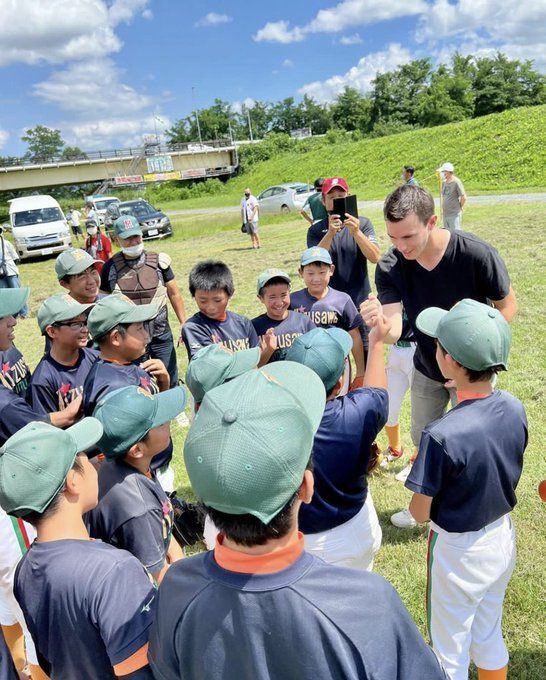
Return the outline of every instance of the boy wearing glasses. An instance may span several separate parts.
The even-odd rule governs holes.
[[[81,304],[68,294],[58,294],[47,298],[38,310],[37,319],[41,333],[49,339],[49,348],[37,366],[32,376],[26,398],[37,413],[48,413],[63,410],[83,392],[83,384],[93,364],[100,355],[97,351],[86,346],[88,341],[87,316],[92,304]]]

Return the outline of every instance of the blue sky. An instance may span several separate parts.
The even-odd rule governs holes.
[[[19,155],[26,150],[20,139],[24,129],[39,123],[61,129],[64,140],[87,150],[140,144],[142,135],[164,127],[198,107],[209,106],[216,96],[233,103],[234,107],[257,100],[274,101],[307,93],[321,101],[332,100],[347,84],[366,93],[376,72],[389,70],[416,57],[429,56],[435,61],[446,61],[455,48],[464,53],[482,55],[501,49],[514,58],[533,59],[542,71],[546,66],[545,49],[546,0],[529,3],[513,0],[320,0],[261,2],[190,0],[0,0],[0,15],[4,19],[0,37],[0,85],[2,93],[0,112],[0,155]]]

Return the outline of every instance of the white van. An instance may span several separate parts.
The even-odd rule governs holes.
[[[107,210],[108,206],[112,204],[120,204],[120,199],[115,197],[109,197],[102,195],[98,194],[85,197],[86,204],[91,204],[93,208],[97,214],[99,218],[100,224],[104,224]]]
[[[9,211],[10,221],[14,243],[21,260],[31,257],[56,254],[68,248],[71,244],[71,235],[66,219],[57,201],[49,195],[35,195],[9,200]]]

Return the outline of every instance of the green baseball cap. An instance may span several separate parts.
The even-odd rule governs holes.
[[[88,317],[88,329],[93,339],[100,337],[105,334],[117,325],[121,323],[126,324],[149,321],[157,316],[159,309],[157,305],[153,304],[147,304],[137,305],[124,295],[116,294],[112,294],[100,299],[93,307]]]
[[[78,248],[70,248],[60,253],[55,260],[55,270],[59,281],[67,275],[77,275],[94,265],[98,261],[94,259],[85,251]]]
[[[190,361],[185,378],[186,383],[196,402],[200,403],[208,391],[256,367],[260,359],[260,348],[256,347],[235,352],[230,351],[218,344],[211,344],[199,350]]]
[[[242,375],[213,389],[206,394],[187,436],[184,449],[185,464],[194,491],[205,505],[232,515],[251,514],[267,524],[279,513],[300,486],[310,457],[315,433],[322,419],[325,403],[325,392],[323,384],[314,372],[302,365],[282,360],[257,370],[248,371]]]
[[[68,294],[56,294],[46,299],[39,308],[37,315],[37,320],[41,333],[44,334],[47,326],[58,322],[67,321],[83,314],[93,307],[93,303],[87,304],[83,304],[79,303]]]
[[[279,269],[271,268],[266,270],[260,274],[257,280],[257,292],[259,296],[263,287],[270,281],[275,278],[279,278],[286,282],[289,286],[291,282],[290,276],[285,272]]]
[[[303,266],[313,263],[317,262],[321,262],[329,265],[333,264],[331,256],[327,249],[320,247],[316,246],[307,249],[304,251],[300,259],[300,265]]]
[[[109,458],[125,455],[132,446],[144,439],[150,430],[170,421],[180,414],[184,409],[186,401],[186,393],[183,387],[176,387],[153,395],[143,388],[135,386],[128,386],[116,390],[110,393],[98,402],[93,415],[103,426],[103,435],[98,444],[102,452]]]
[[[506,371],[511,342],[511,333],[509,325],[500,312],[495,308],[471,299],[463,299],[448,311],[435,307],[423,310],[417,317],[416,324],[419,330],[427,335],[438,339],[443,348],[462,366],[471,370],[480,371],[496,366],[502,366]]]
[[[126,215],[119,216],[113,223],[113,227],[115,235],[124,239],[137,235],[143,236],[142,229],[137,219],[132,215]]]
[[[0,289],[0,318],[17,315],[25,305],[31,292],[29,287],[20,288]]]
[[[296,338],[287,352],[286,360],[302,364],[313,370],[321,379],[327,392],[332,389],[343,372],[346,359],[353,347],[353,340],[349,333],[339,328],[315,328]]]
[[[103,432],[101,423],[93,418],[85,418],[74,425],[64,430],[43,422],[31,422],[10,437],[0,449],[0,506],[9,514],[19,517],[23,517],[33,511],[42,513],[61,489],[78,453],[83,452],[95,445],[99,440]]]

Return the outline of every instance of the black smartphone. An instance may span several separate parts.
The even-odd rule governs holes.
[[[347,214],[358,218],[357,197],[354,193],[345,197],[339,198],[334,198],[333,203],[333,214],[339,215],[342,222],[345,221]]]

